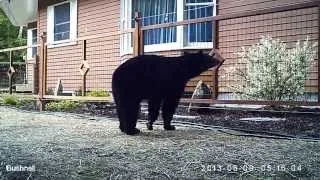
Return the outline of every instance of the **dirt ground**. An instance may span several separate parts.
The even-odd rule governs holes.
[[[117,119],[112,118],[98,117],[65,113],[41,113],[25,111],[0,106],[0,179],[106,179],[267,179],[320,179],[320,141],[314,141],[272,139],[234,136],[215,130],[207,130],[199,129],[193,126],[178,126],[176,131],[164,131],[161,126],[155,126],[155,131],[148,131],[142,122],[137,125],[143,132],[138,136],[128,136],[119,132]],[[9,167],[22,166],[35,167],[23,172],[11,171]]]

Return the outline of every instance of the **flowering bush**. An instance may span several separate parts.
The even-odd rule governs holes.
[[[270,37],[262,37],[259,43],[247,49],[242,46],[242,52],[239,53],[240,57],[239,64],[235,66],[233,73],[236,75],[243,84],[239,84],[232,87],[236,92],[239,95],[243,98],[266,100],[293,100],[304,93],[305,81],[308,75],[308,70],[311,65],[316,53],[315,49],[316,43],[312,44],[308,39],[303,42],[298,41],[293,49],[288,49],[285,43],[281,42],[279,39],[275,40]]]

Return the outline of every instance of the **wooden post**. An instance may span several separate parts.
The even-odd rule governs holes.
[[[84,74],[82,77],[82,96],[86,96],[86,77]]]
[[[144,37],[143,32],[141,26],[142,28],[142,22],[140,18],[139,25],[140,25],[139,32],[139,45],[140,49],[139,47],[140,52],[139,50],[139,55],[143,55],[144,53]]]
[[[44,59],[43,64],[43,92],[45,96],[47,92],[47,49],[48,51],[47,46],[47,45],[45,42],[44,49],[44,56],[43,61]]]
[[[318,4],[318,59],[317,57],[318,61],[318,104],[320,104],[320,27],[319,29],[320,25],[320,4]]]
[[[218,68],[214,68],[213,71],[213,81],[212,98],[213,100],[217,100],[218,98],[219,90],[218,73]],[[214,20],[213,22],[212,20],[212,33],[213,49],[218,49],[218,20]],[[216,15],[220,14],[218,12],[219,0],[216,0],[216,4],[217,4],[215,8],[216,8]]]
[[[84,73],[82,76],[82,96],[86,96],[86,74],[88,73]],[[83,43],[83,61],[86,61],[86,40],[84,40]]]
[[[86,78],[87,74],[90,69],[89,65],[86,58],[87,42],[87,40],[83,40],[83,47],[82,52],[83,56],[83,60],[79,70],[80,70],[81,76],[82,74],[82,79],[81,94],[82,96],[86,96]]]
[[[13,90],[12,83],[13,85],[12,80],[14,79],[12,79],[14,71],[13,67],[12,56],[12,51],[9,51],[9,69],[7,75],[8,73],[9,81],[9,94],[12,94],[12,88]]]
[[[39,98],[42,99],[45,94],[45,68],[46,50],[46,32],[42,32],[44,33],[41,35],[40,55],[39,64]]]
[[[82,96],[86,96],[86,75],[85,73],[82,77]],[[83,43],[83,61],[86,61],[86,40],[84,40]]]
[[[135,12],[135,30],[133,35],[134,43],[134,56],[138,56],[143,54],[144,52],[144,48],[143,35],[143,31],[141,29],[141,16],[139,12]]]
[[[37,106],[40,111],[43,111],[44,109],[44,104],[43,99],[45,92],[45,85],[46,81],[45,76],[45,69],[46,49],[46,32],[44,32],[42,33],[40,41],[41,41],[40,48],[39,59],[39,63],[38,70],[39,68],[38,75],[38,80],[39,84],[38,97]]]
[[[83,59],[85,62],[86,58],[86,53],[87,55],[86,50],[87,45],[85,44],[87,44],[87,40],[83,40],[83,50],[82,48],[83,52]]]
[[[219,92],[218,93],[219,88],[218,75],[218,70],[219,72],[218,68],[214,68],[213,71],[213,83],[212,96],[213,100],[217,100]],[[212,26],[213,26],[212,30],[213,30],[212,36],[213,44],[213,49],[217,49],[218,47],[218,22],[219,21],[215,20],[213,21],[212,22]]]

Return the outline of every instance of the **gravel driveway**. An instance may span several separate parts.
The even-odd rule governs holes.
[[[128,136],[119,132],[117,119],[86,116],[64,113],[42,113],[23,111],[6,107],[0,106],[0,179],[224,179],[236,178],[245,179],[274,178],[279,179],[320,179],[320,142],[315,142],[299,140],[288,140],[233,136],[214,130],[203,130],[190,126],[178,126],[176,131],[164,131],[161,126],[155,126],[155,131],[147,131],[144,124],[139,123],[138,127],[144,132],[138,136]]]

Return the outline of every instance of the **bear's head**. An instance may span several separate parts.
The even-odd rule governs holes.
[[[212,51],[208,54],[203,53],[201,50],[197,53],[187,53],[186,51],[182,57],[183,63],[183,67],[186,74],[187,78],[191,78],[195,77],[199,75],[203,72],[215,66],[217,66],[221,64],[222,62],[223,61],[215,57],[215,51]],[[220,57],[222,56],[217,56]]]

